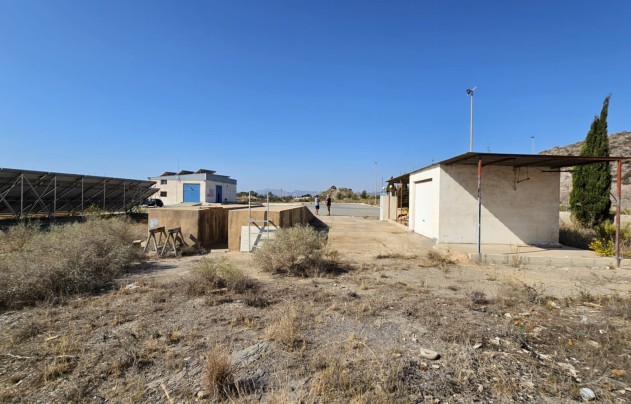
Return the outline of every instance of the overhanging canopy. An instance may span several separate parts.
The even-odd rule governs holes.
[[[483,166],[492,165],[518,167],[536,167],[554,169],[608,162],[615,162],[621,160],[629,160],[625,157],[599,157],[569,156],[530,154],[507,154],[470,152],[442,161],[437,164],[453,165],[477,165],[481,159]]]

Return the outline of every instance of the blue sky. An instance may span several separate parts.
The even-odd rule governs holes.
[[[389,178],[469,150],[469,101],[464,90],[477,85],[474,102],[474,151],[530,153],[534,135],[536,151],[583,140],[606,95],[612,94],[609,115],[609,133],[631,129],[631,39],[628,29],[631,3],[620,1],[370,1],[31,1],[0,1],[0,167],[79,173],[141,179],[169,170],[207,168],[237,179],[239,191],[268,188],[322,190],[334,185],[374,191],[376,178]]]

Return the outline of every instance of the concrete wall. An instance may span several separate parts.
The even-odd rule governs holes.
[[[380,194],[380,220],[384,221],[387,220],[397,220],[397,210],[398,200],[396,195],[391,195],[391,193]]]
[[[300,224],[308,224],[314,217],[310,210],[305,206],[275,206],[270,208],[269,217],[273,224],[281,228],[294,226]],[[228,241],[228,247],[230,251],[239,251],[241,242],[241,228],[248,225],[250,217],[250,213],[248,209],[234,210],[230,211],[228,221],[229,230]],[[266,208],[254,208],[251,212],[251,216],[253,220],[265,220],[267,216],[267,212]],[[264,225],[260,221],[259,226]]]
[[[201,247],[208,248],[220,245],[226,245],[228,242],[228,224],[229,212],[234,209],[242,209],[242,206],[218,207],[163,208],[149,210],[149,214],[148,218],[149,228],[153,228],[163,226],[167,229],[177,227],[181,227],[184,238],[187,244],[192,245],[197,239]]]
[[[559,225],[559,173],[548,172],[535,168],[516,168],[490,165],[482,168],[482,199],[481,242],[488,244],[549,244],[558,243]],[[443,165],[440,172],[440,202],[438,243],[477,243],[477,221],[478,213],[477,190],[477,166]]]

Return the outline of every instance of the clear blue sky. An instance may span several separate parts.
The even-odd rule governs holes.
[[[209,168],[237,179],[239,191],[268,188],[322,190],[334,185],[373,192],[376,178],[389,178],[469,150],[469,99],[464,90],[477,85],[474,102],[474,151],[531,153],[531,135],[537,151],[582,140],[607,94],[612,94],[609,116],[609,133],[631,129],[631,3],[622,1],[342,1],[136,1],[0,0],[0,167],[80,173],[142,179],[168,170]]]

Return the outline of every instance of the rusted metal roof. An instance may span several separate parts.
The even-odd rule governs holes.
[[[598,157],[570,156],[531,154],[509,154],[468,152],[439,162],[438,164],[453,165],[477,165],[480,160],[484,166],[492,165],[516,167],[536,167],[554,169],[608,162],[614,162],[620,160],[628,160],[628,157]]]
[[[499,166],[522,167],[536,167],[557,170],[563,168],[607,162],[625,161],[631,159],[630,157],[595,157],[573,156],[531,154],[478,153],[476,152],[468,152],[463,154],[453,157],[387,180],[388,183],[408,183],[410,175],[436,165],[477,165],[481,159],[483,166],[495,165]]]

